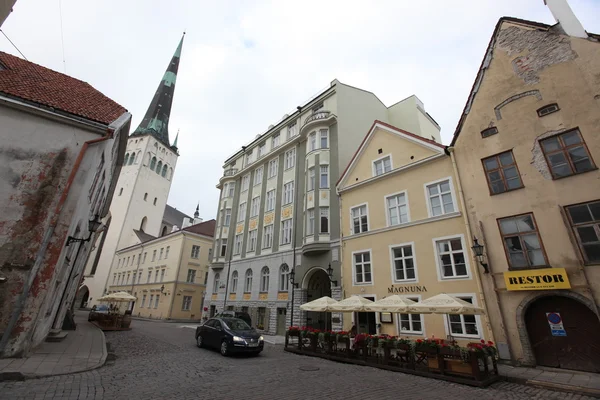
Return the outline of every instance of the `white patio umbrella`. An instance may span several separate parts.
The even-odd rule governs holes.
[[[416,304],[416,302],[398,295],[393,295],[374,302],[370,304],[365,307],[366,311],[377,312],[404,313],[407,313],[410,306]]]
[[[339,302],[332,307],[331,311],[338,312],[363,312],[367,311],[366,307],[373,304],[374,302],[370,300],[360,296],[354,295]]]
[[[475,315],[481,315],[485,314],[485,310],[461,299],[444,293],[442,293],[409,306],[408,310],[413,313],[428,314],[452,314]]]
[[[122,291],[123,292],[118,292],[107,295],[102,297],[97,300],[101,301],[124,302],[135,301],[137,298],[133,296],[126,292]]]
[[[304,304],[300,306],[300,310],[301,309],[305,311],[320,312],[325,312],[332,311],[331,308],[339,302],[327,296],[322,297],[317,299],[310,302]]]

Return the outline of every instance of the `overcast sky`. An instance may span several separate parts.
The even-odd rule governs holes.
[[[201,218],[215,218],[218,198],[217,184],[226,158],[306,100],[327,87],[333,79],[373,92],[388,106],[415,93],[423,101],[426,109],[441,126],[444,145],[449,143],[494,27],[499,17],[510,16],[553,24],[554,20],[543,0],[370,0],[238,1],[172,0],[62,0],[62,21],[67,74],[87,82],[128,109],[133,115],[133,130],[141,120],[184,30],[186,31],[169,128],[172,142],[178,129],[180,155],[168,203],[191,215],[199,201]],[[1,28],[31,61],[64,73],[59,0],[17,0],[14,10]],[[600,0],[570,0],[571,7],[589,32],[600,33]],[[4,37],[0,37],[0,50],[18,55]]]

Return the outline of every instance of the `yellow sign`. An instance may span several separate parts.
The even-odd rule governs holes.
[[[539,269],[519,271],[510,271],[504,273],[505,284],[508,291],[527,290],[541,290],[564,289],[570,289],[571,287],[567,273],[565,268],[547,268],[543,269]]]

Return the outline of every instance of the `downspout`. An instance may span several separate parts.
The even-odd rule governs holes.
[[[182,238],[183,238],[177,265],[177,271],[175,276],[174,287],[173,289],[171,302],[169,310],[169,314],[167,315],[167,319],[170,319],[172,314],[172,310],[174,305],[174,299],[175,299],[178,280],[181,265],[182,257],[185,245],[185,235],[182,231]]]
[[[232,252],[231,247],[228,242],[228,245],[226,249],[228,254],[229,254],[228,267],[228,271],[226,280],[225,294],[224,292],[223,310],[221,311],[225,311],[228,294],[228,290],[229,278],[231,267],[231,262]],[[227,202],[226,200],[224,203],[224,208],[226,211]],[[230,226],[231,224],[231,219],[230,217]],[[228,236],[229,234],[229,229],[228,231]],[[208,292],[207,289],[206,292]],[[217,290],[219,289],[218,287]]]
[[[296,224],[298,223],[297,215],[298,203],[298,197],[299,191],[297,186],[295,191],[294,208],[294,212],[293,239],[292,237],[293,249],[292,269],[294,272],[295,277],[296,257],[296,233],[298,228]],[[295,279],[292,285],[292,291],[290,317],[290,326],[293,326],[294,300],[295,300],[295,284],[296,286]],[[297,185],[299,177],[299,152],[300,151],[296,150],[295,173],[295,185]],[[298,134],[300,134],[301,115],[302,107],[298,106],[297,108],[298,112]],[[304,222],[304,218],[302,222]],[[303,207],[304,209],[304,202]]]
[[[469,221],[465,200],[460,177],[457,166],[456,160],[454,154],[454,146],[450,146],[445,148],[451,158],[454,174],[456,178],[457,188],[459,196],[459,201],[463,210],[463,218],[468,238],[469,247],[469,251],[471,255],[471,259],[477,265],[478,263],[472,252],[473,240],[473,236]],[[492,280],[493,290],[495,294],[502,320],[501,323],[502,330],[507,342],[510,358],[512,359],[511,345],[510,340],[504,321],[504,315],[502,307],[496,287],[495,279],[492,275]],[[480,274],[480,269],[476,266],[476,271],[475,275],[481,303],[483,308],[487,311],[487,305],[483,293],[483,289]],[[486,311],[485,317],[486,323],[491,335],[492,340],[496,342],[489,317]],[[493,274],[490,264],[488,266],[491,275]]]
[[[50,222],[49,226],[44,233],[42,241],[28,278],[16,302],[8,324],[0,341],[0,354],[4,354],[6,346],[24,308],[27,297],[44,259],[46,252],[59,221],[60,214],[63,209],[71,187],[79,169],[84,156],[89,146],[105,141],[113,137],[114,130],[108,128],[106,133],[103,137],[87,141],[83,145],[76,159],[73,167]]]

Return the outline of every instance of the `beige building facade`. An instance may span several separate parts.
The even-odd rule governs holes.
[[[359,295],[375,301],[391,295],[400,295],[417,302],[444,292],[480,306],[485,307],[480,284],[480,267],[474,260],[471,250],[472,243],[466,228],[464,210],[459,192],[460,184],[455,174],[451,158],[443,145],[376,120],[338,183],[342,229],[342,282],[344,297]],[[359,332],[374,334],[381,333],[416,339],[432,336],[445,339],[450,336],[462,344],[483,340],[494,340],[487,316],[366,313],[352,313],[352,318],[344,317],[344,328],[349,330],[354,323]]]
[[[490,273],[482,278],[494,333],[498,341],[501,357],[522,364],[600,372],[600,347],[595,343],[600,327],[598,308],[600,293],[600,175],[597,166],[600,161],[600,36],[580,32],[571,26],[549,25],[503,17],[497,25],[453,140],[454,152],[463,186],[471,230],[482,245]],[[574,21],[568,7],[551,10],[562,21]]]
[[[211,254],[215,220],[209,220],[151,240],[117,251],[107,285],[107,293],[126,291],[138,298],[130,307],[134,316],[155,319],[178,319],[201,320],[209,261]]]

